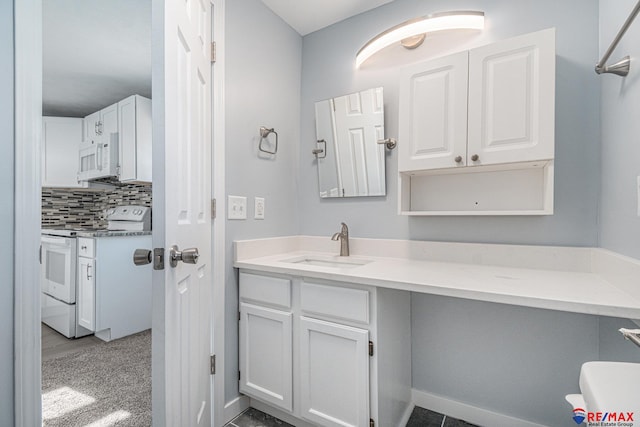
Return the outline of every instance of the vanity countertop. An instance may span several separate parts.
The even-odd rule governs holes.
[[[582,248],[403,241],[376,239],[352,239],[352,261],[365,260],[367,264],[345,267],[310,265],[287,261],[311,256],[334,257],[340,260],[334,247],[317,237],[295,236],[291,237],[236,242],[235,268],[315,279],[339,281],[438,295],[563,311],[636,319],[640,319],[640,262],[605,250],[594,248]],[[385,251],[392,256],[379,256]]]

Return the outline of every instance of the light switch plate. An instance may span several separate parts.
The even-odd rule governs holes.
[[[265,218],[265,199],[260,197],[255,197],[254,206],[254,219],[259,219],[261,220]]]
[[[228,196],[228,214],[227,218],[230,220],[242,220],[247,219],[247,198],[242,196]]]

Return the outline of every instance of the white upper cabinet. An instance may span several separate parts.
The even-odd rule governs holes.
[[[555,81],[555,30],[546,30],[502,41],[470,51],[469,58],[468,155],[470,159],[475,155],[478,159],[468,164],[480,165],[554,159]]]
[[[43,187],[86,187],[87,183],[78,183],[77,176],[78,145],[82,139],[82,128],[83,120],[79,118],[53,117],[43,117],[42,134],[42,159],[41,163],[42,167],[41,177]]]
[[[554,159],[555,81],[555,29],[550,29],[509,39],[471,50],[407,67],[401,73],[400,97],[399,172],[546,160]]]
[[[467,139],[467,96],[468,74],[468,53],[467,51],[404,68],[401,75],[400,98],[399,141],[399,171],[405,171],[462,166],[466,164]]]
[[[152,182],[152,141],[151,100],[138,95],[133,95],[117,103],[118,118],[119,146],[120,181],[125,182],[137,181]]]
[[[85,143],[91,142],[96,143],[103,138],[110,142],[112,133],[117,135],[118,146],[117,150],[118,158],[119,182],[152,182],[152,129],[151,100],[139,95],[133,95],[117,103],[85,117],[82,134]],[[75,150],[77,159],[77,144]]]
[[[555,29],[547,29],[404,68],[401,73],[398,165],[399,173],[399,213],[405,215],[547,215],[553,214],[555,126]]]
[[[84,118],[84,123],[83,140],[86,142],[97,142],[104,137],[108,140],[110,133],[118,133],[118,104],[113,104]]]

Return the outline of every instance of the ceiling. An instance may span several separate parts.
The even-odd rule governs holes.
[[[83,117],[133,94],[151,97],[151,0],[43,0],[43,114],[54,116]]]
[[[151,97],[151,0],[43,0],[43,115],[50,116],[83,117],[133,94]],[[261,0],[300,34],[304,35],[394,0]]]
[[[303,36],[320,29],[361,13],[391,2],[392,0],[262,0],[272,11],[278,15],[301,35]]]

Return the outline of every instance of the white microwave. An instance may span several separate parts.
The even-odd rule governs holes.
[[[79,158],[78,181],[87,181],[101,178],[118,176],[118,133],[110,133],[108,138],[102,138],[96,141],[89,141],[81,143],[79,150]]]

